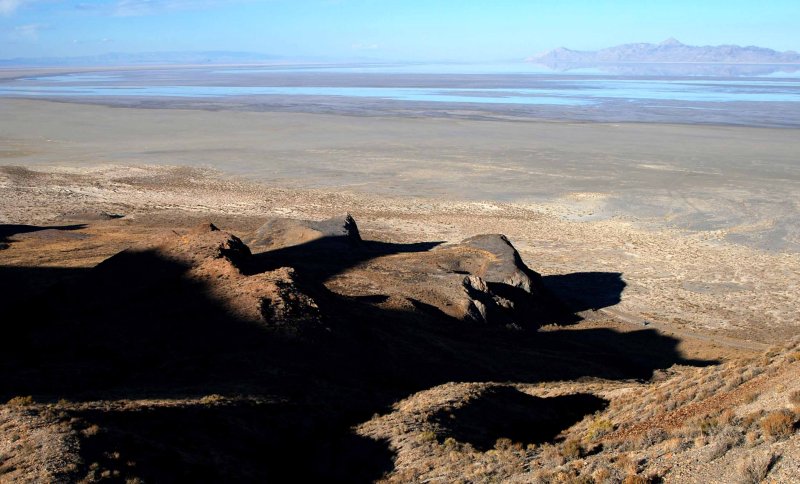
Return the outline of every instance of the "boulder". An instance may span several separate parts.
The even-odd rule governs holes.
[[[485,251],[491,256],[488,260],[486,265],[478,269],[475,274],[487,282],[503,284],[520,289],[530,294],[536,294],[545,292],[540,275],[527,267],[516,250],[507,237],[501,234],[484,234],[471,237],[462,241],[461,245]]]
[[[331,244],[354,247],[360,245],[362,241],[359,232],[356,222],[351,214],[319,221],[314,221],[283,218],[272,218],[251,234],[243,239],[255,252],[263,252],[308,243],[314,241],[321,244]]]

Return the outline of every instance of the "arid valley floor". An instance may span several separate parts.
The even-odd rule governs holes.
[[[436,118],[138,108],[0,98],[0,299],[4,335],[0,342],[0,467],[1,482],[162,482],[326,479],[347,482],[761,482],[800,481],[800,297],[800,138],[796,129],[701,125],[578,123],[482,118],[466,111]]]

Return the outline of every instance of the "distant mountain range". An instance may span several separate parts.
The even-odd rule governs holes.
[[[767,48],[752,46],[723,45],[715,46],[699,46],[685,45],[672,37],[658,44],[646,43],[625,44],[594,51],[579,51],[561,47],[542,54],[529,57],[526,61],[549,65],[579,64],[588,65],[630,63],[709,63],[732,64],[800,64],[800,54],[793,51],[780,52]]]
[[[275,62],[283,59],[282,57],[248,52],[222,51],[198,51],[194,52],[155,52],[133,53],[109,53],[92,56],[68,57],[0,59],[0,67],[9,67],[13,66],[30,67],[69,66],[129,66],[167,64],[193,65],[198,64],[237,64]]]

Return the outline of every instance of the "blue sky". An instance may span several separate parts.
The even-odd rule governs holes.
[[[311,57],[341,60],[367,57],[379,60],[433,60],[494,61],[518,59],[559,46],[581,49],[595,49],[628,42],[658,42],[672,36],[687,44],[708,45],[728,43],[765,46],[779,50],[800,50],[800,1],[680,0],[561,1],[381,0],[114,0],[81,1],[59,0],[0,0],[0,58],[77,56],[116,52],[223,50],[255,52],[290,57]]]

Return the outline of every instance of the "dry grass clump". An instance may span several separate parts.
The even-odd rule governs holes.
[[[430,430],[429,430],[419,433],[417,437],[420,442],[435,442],[437,439],[436,433]]]
[[[756,484],[762,482],[766,477],[777,459],[777,455],[770,453],[758,455],[749,455],[740,460],[737,466],[742,484]]]
[[[510,450],[514,450],[521,451],[523,448],[522,444],[518,442],[514,442],[508,438],[500,438],[495,441],[494,449],[499,451]]]
[[[634,474],[630,474],[623,479],[622,484],[648,484],[652,481],[649,478],[641,475]]]
[[[226,398],[221,395],[217,394],[211,394],[203,396],[200,400],[200,404],[209,406],[224,403]]]
[[[797,408],[800,408],[800,390],[796,390],[789,394],[789,402]]]
[[[751,391],[747,393],[746,393],[743,398],[744,402],[748,404],[755,402],[759,397],[759,395],[757,391]]]
[[[10,399],[7,403],[8,406],[17,408],[29,406],[34,404],[34,399],[30,396],[17,396]]]
[[[614,430],[614,426],[609,420],[601,418],[595,418],[589,425],[586,436],[586,440],[590,442],[598,439],[610,433]]]
[[[572,460],[580,458],[583,454],[584,450],[581,444],[578,440],[571,439],[564,442],[561,448],[561,454],[564,458],[568,460]]]
[[[545,444],[540,447],[539,459],[543,466],[548,467],[557,467],[565,464],[566,460],[564,456],[557,447],[551,444]]]
[[[629,454],[621,454],[615,459],[615,464],[617,468],[624,472],[628,474],[637,474],[639,470],[639,463],[631,458]]]
[[[727,427],[716,436],[709,447],[708,453],[706,455],[706,461],[710,462],[719,458],[726,454],[730,449],[738,445],[742,440],[742,435],[735,427]]]
[[[669,434],[664,430],[660,428],[654,428],[645,432],[640,438],[638,442],[639,448],[645,449],[653,446],[664,441],[669,437]]]
[[[746,429],[751,429],[755,428],[756,423],[764,416],[765,412],[763,410],[759,410],[746,414],[741,420],[741,425]]]
[[[701,435],[708,436],[713,435],[717,433],[720,425],[718,419],[709,415],[707,415],[690,422],[690,426],[698,433]]]
[[[795,416],[792,412],[785,409],[775,411],[771,412],[761,419],[759,423],[761,430],[765,436],[775,439],[785,438],[790,436],[794,432]]]

